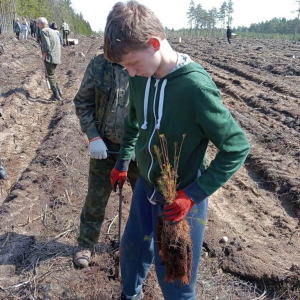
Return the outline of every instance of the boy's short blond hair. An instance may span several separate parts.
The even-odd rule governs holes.
[[[106,59],[112,62],[121,62],[123,56],[133,50],[141,50],[149,47],[149,41],[151,37],[157,37],[162,40],[166,38],[163,26],[159,20],[152,11],[145,6],[135,1],[130,1],[126,3],[119,2],[114,5],[107,18],[107,22],[104,35],[104,52]]]

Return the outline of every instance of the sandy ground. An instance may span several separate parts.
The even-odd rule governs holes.
[[[1,69],[0,84],[4,98],[3,107],[4,115],[0,120],[0,154],[10,179],[0,183],[0,299],[117,299],[120,293],[120,282],[114,278],[114,254],[117,248],[117,221],[110,225],[118,212],[118,195],[113,192],[107,208],[106,218],[92,264],[88,269],[80,270],[73,267],[72,258],[78,233],[79,217],[87,189],[87,179],[89,158],[87,138],[80,131],[72,100],[79,86],[88,62],[102,44],[102,39],[78,36],[79,45],[63,48],[62,64],[56,72],[64,93],[62,104],[53,100],[46,86],[39,46],[34,40],[16,42],[11,36],[0,36],[0,42],[4,47],[5,53],[0,56]],[[299,299],[300,273],[300,231],[299,227],[300,205],[299,171],[300,111],[299,107],[300,85],[300,44],[280,41],[247,39],[234,40],[232,45],[221,39],[185,39],[181,45],[173,44],[177,51],[187,53],[207,70],[221,91],[224,103],[246,133],[251,145],[251,151],[245,164],[226,185],[210,197],[209,215],[204,243],[203,258],[201,262],[197,284],[197,299]],[[163,299],[152,268],[144,285],[145,299]],[[124,192],[123,229],[128,215],[131,197],[130,187],[126,187]],[[211,145],[209,149],[209,159],[213,158],[217,150]],[[230,239],[226,244],[219,242],[224,235]],[[86,57],[79,56],[81,51]]]

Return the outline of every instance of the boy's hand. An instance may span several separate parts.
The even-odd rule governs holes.
[[[117,185],[119,185],[119,188],[122,188],[126,180],[128,171],[120,171],[115,168],[112,169],[110,177],[112,188],[112,190],[116,192]]]
[[[164,205],[164,215],[166,219],[174,222],[178,222],[182,220],[187,214],[190,210],[194,204],[194,203],[186,194],[183,190],[179,190],[177,193],[177,197],[172,205]]]

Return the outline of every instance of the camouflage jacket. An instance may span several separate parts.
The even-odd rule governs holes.
[[[61,45],[59,37],[59,32],[51,29],[47,27],[41,30],[42,53],[47,53],[46,60],[48,62],[54,64],[60,64],[61,62]]]
[[[80,120],[81,130],[87,134],[89,140],[100,135],[103,138],[108,138],[112,143],[120,144],[123,130],[123,122],[128,112],[129,100],[129,91],[128,74],[125,68],[117,64],[109,62],[105,59],[103,53],[97,53],[91,60],[87,68],[79,90],[74,99],[76,113]]]

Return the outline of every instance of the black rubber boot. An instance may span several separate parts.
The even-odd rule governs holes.
[[[59,85],[56,85],[57,89],[58,92],[61,97],[63,94],[63,93]]]
[[[62,100],[59,94],[58,90],[54,91],[53,92],[54,98],[57,100],[61,101]]]

